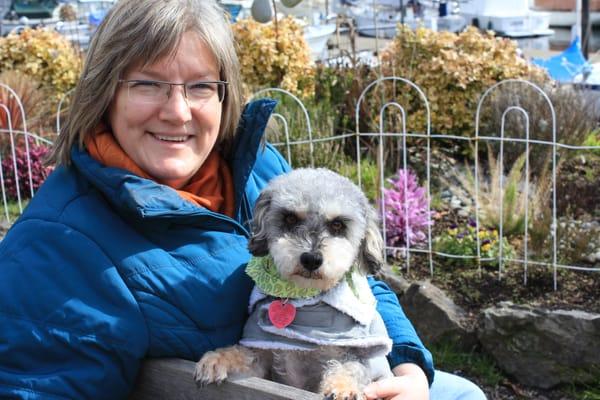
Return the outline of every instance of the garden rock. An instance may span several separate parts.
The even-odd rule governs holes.
[[[454,196],[451,198],[450,205],[452,209],[461,209],[463,205],[461,200]]]
[[[477,344],[477,337],[470,325],[468,315],[462,308],[458,306],[440,289],[428,281],[413,283],[401,298],[403,309],[415,327],[422,340],[428,345],[443,341],[450,340],[464,350],[472,350]]]
[[[587,382],[597,382],[600,372],[600,315],[582,311],[552,310],[516,305],[509,302],[501,302],[499,306],[486,309],[480,315],[479,338],[484,349],[495,358],[499,366],[524,384],[540,388],[547,389],[562,383]]]
[[[410,284],[406,279],[396,273],[393,272],[389,265],[385,264],[378,273],[377,278],[387,283],[390,288],[399,296],[401,297],[408,288],[409,288]]]

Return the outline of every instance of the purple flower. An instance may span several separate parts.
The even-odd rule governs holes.
[[[400,169],[397,174],[397,178],[388,180],[393,186],[389,189],[384,189],[384,201],[382,202],[385,216],[387,241],[389,245],[396,246],[419,243],[426,240],[426,236],[425,229],[434,223],[431,218],[433,213],[428,211],[427,198],[426,199],[425,189],[419,186],[415,175],[409,170]]]

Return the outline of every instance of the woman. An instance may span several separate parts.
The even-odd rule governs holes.
[[[290,169],[282,158],[270,145],[260,146],[264,129],[275,102],[264,100],[248,104],[242,113],[238,63],[229,26],[217,3],[207,0],[122,0],[110,11],[93,38],[68,118],[52,156],[58,165],[0,245],[0,397],[76,399],[123,399],[131,389],[143,357],[178,357],[196,361],[206,351],[238,342],[243,325],[252,281],[243,274],[247,259],[248,224],[257,195],[269,179]],[[393,293],[383,284],[372,280],[372,287],[395,347],[388,357],[397,377],[367,388],[370,397],[425,399],[434,376],[431,357],[404,316]],[[432,393],[437,385],[447,392],[453,388],[476,396],[478,388],[449,374],[437,373]]]

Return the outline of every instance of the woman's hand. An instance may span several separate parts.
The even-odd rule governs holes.
[[[395,376],[391,378],[382,379],[376,382],[371,383],[365,388],[364,392],[369,400],[379,399],[392,400],[429,400],[429,387],[426,375],[420,367],[415,364],[407,363],[398,365],[392,370]]]

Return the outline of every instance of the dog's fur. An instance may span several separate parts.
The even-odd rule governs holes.
[[[250,252],[256,256],[271,255],[281,277],[305,288],[316,288],[325,291],[335,286],[353,266],[357,265],[363,274],[374,273],[382,266],[382,239],[378,228],[376,212],[360,189],[348,179],[326,169],[299,169],[274,179],[260,195],[256,204],[253,225],[253,235],[249,243]],[[316,351],[258,350],[238,345],[205,353],[196,366],[195,379],[201,385],[222,381],[233,374],[261,376],[308,390],[319,391],[332,399],[363,399],[362,390],[370,380],[365,360],[357,349],[353,352],[346,348],[323,346]],[[369,290],[368,285],[361,285],[358,290]]]

